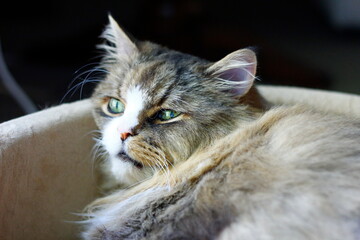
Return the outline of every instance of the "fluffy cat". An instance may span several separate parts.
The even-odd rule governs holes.
[[[270,106],[259,94],[253,84],[256,70],[256,55],[249,49],[239,50],[214,63],[189,55],[177,52],[152,43],[131,41],[110,16],[110,23],[103,35],[107,42],[100,46],[106,51],[102,65],[107,73],[106,78],[97,86],[92,97],[94,105],[94,116],[102,134],[98,143],[104,151],[105,159],[101,165],[106,178],[104,188],[111,192],[90,204],[85,230],[82,235],[84,239],[360,239],[360,120],[315,111],[303,106]]]

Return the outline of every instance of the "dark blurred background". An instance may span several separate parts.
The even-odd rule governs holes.
[[[256,48],[259,63],[258,74],[262,84],[278,84],[332,90],[360,94],[360,2],[353,0],[312,0],[290,1],[271,0],[231,1],[226,0],[212,1],[201,0],[161,1],[154,0],[110,1],[91,0],[83,1],[68,0],[58,1],[49,0],[43,3],[31,1],[20,2],[14,1],[2,6],[0,12],[0,37],[5,58],[9,68],[15,78],[39,109],[57,105],[62,101],[69,102],[90,96],[93,85],[88,83],[82,90],[82,95],[80,89],[66,95],[69,89],[86,78],[87,74],[81,74],[92,68],[99,60],[99,53],[95,46],[101,42],[99,36],[107,23],[107,14],[111,13],[124,29],[140,40],[150,40],[180,51],[200,56],[214,61],[237,49],[251,46]],[[23,115],[22,111],[0,82],[0,122]]]

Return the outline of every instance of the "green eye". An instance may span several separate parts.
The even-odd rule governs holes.
[[[110,98],[109,103],[108,101],[107,111],[108,109],[109,113],[114,114],[118,114],[123,113],[125,109],[125,105],[119,100],[114,98]]]
[[[172,119],[175,118],[181,114],[180,112],[177,112],[173,110],[161,110],[158,114],[157,118],[161,120],[162,121],[167,121]]]

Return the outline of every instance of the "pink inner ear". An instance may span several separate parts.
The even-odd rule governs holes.
[[[253,83],[255,70],[255,64],[250,64],[247,66],[245,66],[237,68],[228,69],[219,74],[219,78],[233,82],[235,83],[233,84],[229,84],[229,91],[234,94],[238,96],[242,96],[246,94],[251,87]]]

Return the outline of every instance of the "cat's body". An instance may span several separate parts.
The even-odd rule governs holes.
[[[252,82],[255,74],[254,57],[250,52],[242,50],[229,55],[215,64],[165,49],[156,45],[136,45],[137,51],[143,46],[150,46],[152,53],[141,51],[133,55],[134,47],[126,37],[125,42],[118,42],[117,47],[122,44],[122,55],[129,55],[124,59],[126,68],[116,67],[117,59],[111,63],[109,78],[99,86],[94,95],[94,102],[99,106],[95,112],[95,118],[103,132],[102,142],[109,156],[105,164],[106,173],[112,180],[106,187],[125,186],[140,182],[137,186],[126,187],[97,200],[91,206],[93,212],[83,235],[85,239],[360,239],[360,121],[326,113],[316,112],[304,106],[276,107],[269,109],[253,87]],[[99,110],[103,106],[104,114],[111,115],[111,119],[99,117]],[[112,22],[118,35],[125,36]],[[112,51],[112,61],[117,53]],[[122,100],[112,100],[115,97]]]
[[[152,181],[104,200],[104,204],[111,203],[109,207],[97,213],[89,232],[94,239],[359,239],[360,219],[360,124],[334,116],[312,112],[302,107],[284,107],[268,111],[264,116],[218,141],[211,149],[191,158],[172,173],[175,184],[168,188],[166,176],[158,176]]]

